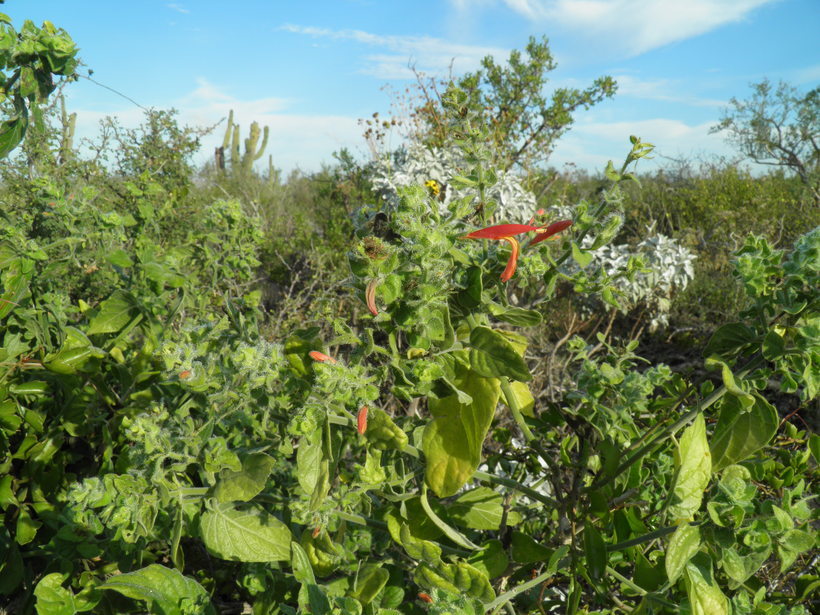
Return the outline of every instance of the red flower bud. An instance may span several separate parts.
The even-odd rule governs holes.
[[[333,358],[321,352],[313,350],[315,351],[309,351],[308,356],[315,361],[323,363],[327,362],[328,363],[332,363],[334,364],[338,362]]]
[[[359,410],[357,416],[357,429],[359,434],[364,434],[367,428],[367,424],[368,406],[364,405]]]

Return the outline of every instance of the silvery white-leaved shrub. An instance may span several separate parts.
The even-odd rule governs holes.
[[[456,149],[445,150],[426,147],[417,143],[411,143],[373,161],[368,169],[373,189],[380,196],[387,211],[398,206],[398,190],[403,187],[421,186],[431,179],[444,186],[444,195],[441,201],[442,213],[450,201],[476,194],[474,189],[455,190],[450,183],[453,177],[468,172],[470,166],[461,152]],[[497,183],[486,190],[485,197],[499,204],[495,215],[497,219],[513,222],[525,222],[531,218],[537,207],[534,195],[522,187],[519,177],[513,173],[497,171]]]

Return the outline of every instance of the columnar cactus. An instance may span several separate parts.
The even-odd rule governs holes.
[[[254,162],[262,157],[267,144],[270,129],[266,125],[262,131],[256,121],[251,124],[249,137],[244,140],[244,153],[240,155],[240,126],[233,121],[234,113],[231,109],[228,119],[222,146],[216,149],[215,155],[217,168],[225,170],[225,151],[230,150],[230,163],[232,171],[244,174],[250,173]],[[263,141],[259,144],[260,135]]]

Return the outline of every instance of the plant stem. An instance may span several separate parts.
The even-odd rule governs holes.
[[[525,421],[517,398],[511,386],[509,379],[504,376],[499,377],[502,392],[503,392],[507,405],[510,409],[513,417],[521,430],[527,443],[532,442],[535,438]]]

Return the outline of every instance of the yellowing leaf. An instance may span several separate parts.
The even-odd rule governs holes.
[[[456,368],[457,376],[454,383],[456,387],[469,395],[473,399],[469,404],[460,403],[456,394],[439,399],[430,399],[428,406],[434,418],[424,431],[422,446],[426,459],[426,481],[431,490],[439,497],[446,497],[454,494],[470,479],[480,463],[482,446],[493,417],[500,393],[500,384],[497,378],[485,378],[458,364]]]
[[[706,437],[705,419],[700,413],[695,420],[682,434],[676,455],[676,463],[678,470],[678,474],[674,488],[674,501],[669,510],[670,514],[677,522],[690,520],[699,509],[701,504],[703,493],[708,485],[711,475],[712,466],[710,449]]]

